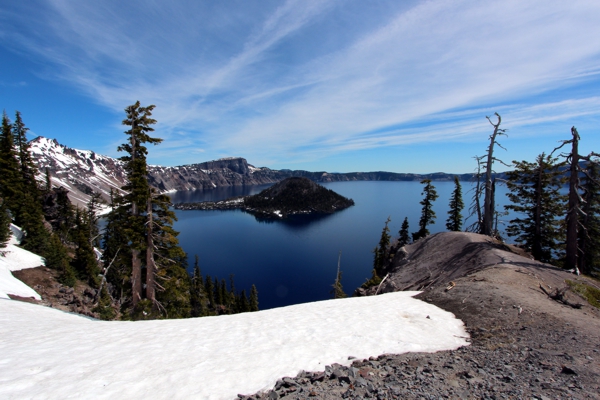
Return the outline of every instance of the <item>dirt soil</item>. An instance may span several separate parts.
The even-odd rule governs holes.
[[[548,292],[565,287],[567,279],[598,286],[598,281],[568,273],[555,267],[532,260],[522,250],[496,242],[488,237],[470,233],[446,232],[430,236],[400,250],[395,255],[387,278],[380,286],[361,293],[367,295],[402,290],[423,290],[418,298],[452,312],[464,322],[471,337],[471,345],[454,351],[379,356],[368,360],[356,360],[351,367],[329,366],[324,374],[303,372],[298,377],[281,379],[271,392],[239,397],[244,398],[294,399],[315,398],[332,399],[345,398],[410,399],[469,398],[498,399],[600,399],[600,311],[573,292],[566,292],[566,303],[583,305],[578,309],[551,299],[539,286],[544,287]]]
[[[12,299],[19,300],[56,308],[65,311],[77,313],[97,318],[97,314],[91,311],[95,304],[97,291],[79,280],[73,289],[58,282],[58,272],[46,267],[33,268],[14,271],[11,272],[16,278],[22,281],[37,292],[42,298],[41,302],[31,298],[26,298],[10,295]]]

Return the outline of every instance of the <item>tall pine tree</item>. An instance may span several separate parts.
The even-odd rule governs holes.
[[[410,243],[409,226],[408,218],[406,216],[401,226],[401,228],[399,232],[398,247],[402,247]]]
[[[129,208],[124,205],[123,197],[111,190],[109,206],[111,210],[106,216],[102,244],[103,251],[102,258],[103,270],[102,275],[110,285],[112,296],[117,299],[123,304],[131,295],[131,253],[127,245],[128,239],[125,231],[125,227],[129,216],[128,214]]]
[[[380,277],[382,276],[383,270],[386,264],[389,252],[390,236],[389,234],[390,230],[388,225],[391,220],[392,219],[388,216],[381,234],[379,243],[378,244],[374,251],[374,270],[376,275]]]
[[[423,199],[420,203],[422,206],[421,216],[419,222],[419,230],[413,234],[413,242],[421,238],[428,236],[430,233],[427,227],[435,222],[436,215],[433,209],[433,203],[438,197],[435,187],[431,184],[431,180],[425,179],[420,182],[425,185],[423,189],[422,195],[424,195]]]
[[[4,200],[0,197],[0,248],[5,248],[11,236],[10,223],[11,223],[10,219],[10,215],[5,205]]]
[[[581,228],[578,233],[578,247],[581,253],[578,259],[578,266],[581,272],[588,275],[595,271],[600,271],[600,167],[595,163],[588,163],[586,170],[588,172],[582,177],[583,181],[581,186],[583,190],[582,198],[584,202],[583,207],[583,214],[581,224]]]
[[[449,204],[448,218],[446,222],[446,228],[450,231],[461,231],[462,227],[463,218],[462,211],[464,207],[464,203],[462,197],[462,190],[461,185],[459,181],[458,176],[455,176],[454,179],[455,188],[451,196]]]
[[[15,151],[14,140],[12,133],[12,125],[9,118],[4,111],[2,118],[2,124],[0,132],[0,188],[4,206],[8,209],[14,218],[20,214],[20,200],[23,194],[22,182],[20,178],[18,158],[17,152]]]
[[[91,224],[87,213],[77,209],[76,216],[76,223],[74,232],[75,244],[75,256],[72,262],[74,268],[77,272],[78,276],[92,286],[97,288],[99,285],[99,280],[98,276],[100,272],[98,264],[92,243],[92,239],[90,236],[90,229],[89,224]]]
[[[203,279],[199,265],[199,259],[198,255],[195,255],[195,261],[194,265],[193,274],[191,278],[190,287],[190,295],[191,317],[201,317],[207,315],[206,304],[206,297]]]
[[[250,304],[250,311],[254,312],[255,311],[259,311],[258,291],[257,290],[256,286],[253,284],[251,287],[249,302]]]
[[[26,137],[27,129],[22,120],[19,112],[16,113],[17,121],[12,125],[7,115],[3,114],[0,136],[0,182],[1,194],[17,225],[23,229],[25,235],[21,243],[22,247],[44,257],[48,247],[49,233],[44,224],[44,216],[42,211],[41,194],[35,179],[36,170],[31,157]]]
[[[514,170],[507,172],[507,186],[509,190],[508,197],[512,204],[506,205],[505,209],[517,212],[519,216],[511,220],[507,229],[508,235],[515,238],[516,242],[524,245],[536,260],[548,263],[556,261],[554,256],[563,237],[559,219],[563,212],[564,198],[559,192],[564,181],[556,159],[541,153],[534,163],[513,161]]]
[[[148,201],[146,232],[147,237],[146,262],[146,298],[153,303],[155,308],[164,309],[168,314],[170,318],[182,318],[189,317],[191,312],[190,305],[190,296],[189,277],[186,269],[187,261],[187,255],[179,245],[177,237],[179,233],[171,227],[176,219],[175,213],[169,209],[170,201],[169,196],[153,194]]]
[[[49,245],[50,243],[45,260],[45,266],[57,270],[59,274],[58,281],[67,286],[73,287],[76,282],[76,273],[71,264],[67,249],[57,234],[53,233],[50,238]]]
[[[342,298],[346,298],[347,296],[345,292],[343,291],[343,287],[341,282],[342,278],[342,272],[340,268],[341,256],[341,251],[340,251],[338,259],[338,263],[336,277],[334,284],[332,285],[332,289],[330,292],[332,295],[334,299]]]
[[[124,133],[129,136],[128,142],[118,147],[118,151],[123,151],[128,154],[119,159],[124,162],[124,167],[129,182],[122,188],[126,193],[124,197],[124,204],[130,208],[129,214],[125,230],[128,240],[131,253],[131,287],[132,304],[134,308],[142,298],[142,253],[146,248],[146,219],[143,215],[150,196],[150,188],[147,177],[147,162],[146,158],[148,153],[146,143],[159,144],[163,139],[150,137],[148,133],[155,130],[150,126],[157,122],[151,118],[154,105],[142,107],[139,101],[125,109],[127,115],[122,124],[131,127]]]

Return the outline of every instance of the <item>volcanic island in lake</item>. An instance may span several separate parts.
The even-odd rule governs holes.
[[[175,204],[174,208],[181,210],[224,210],[239,209],[263,218],[285,218],[290,215],[301,214],[331,214],[354,205],[354,201],[343,196],[314,182],[307,178],[299,177],[290,177],[270,187],[255,195],[240,197],[235,197],[216,202],[206,202],[184,203]]]

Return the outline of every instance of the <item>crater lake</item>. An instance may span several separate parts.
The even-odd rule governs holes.
[[[179,233],[180,245],[188,255],[190,274],[193,269],[195,255],[199,256],[199,265],[204,276],[229,280],[229,275],[234,274],[236,290],[249,292],[251,285],[255,284],[259,293],[259,308],[264,309],[333,298],[330,293],[336,277],[339,251],[341,251],[342,286],[349,297],[354,290],[370,277],[373,266],[373,250],[377,245],[387,217],[392,217],[389,226],[392,239],[397,237],[404,218],[408,217],[411,233],[417,231],[420,216],[423,185],[419,181],[401,182],[381,181],[328,182],[321,185],[355,201],[354,206],[331,215],[317,216],[293,216],[285,220],[259,221],[252,215],[239,210],[219,211],[176,211],[178,220],[173,226]],[[255,194],[271,185],[222,187],[206,190],[177,192],[169,194],[173,203],[222,200],[230,197]],[[433,181],[439,197],[434,203],[435,224],[428,227],[431,233],[444,231],[449,208],[449,201],[455,182]],[[505,185],[496,185],[496,210],[501,211],[508,202]],[[462,215],[467,217],[473,191],[469,182],[461,182],[465,207]],[[473,217],[466,221],[465,227],[474,222]]]

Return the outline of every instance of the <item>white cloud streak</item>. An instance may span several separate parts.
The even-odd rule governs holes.
[[[359,2],[291,0],[286,2],[230,2],[209,6],[187,1],[165,8],[164,4],[107,2],[95,3],[59,1],[43,5],[44,10],[32,15],[37,31],[12,34],[9,28],[0,28],[0,37],[9,38],[32,53],[60,67],[57,73],[89,94],[96,101],[116,111],[138,99],[158,105],[155,114],[163,134],[174,143],[164,154],[192,147],[210,154],[242,154],[260,161],[266,159],[304,158],[307,151],[322,157],[332,154],[412,143],[483,138],[489,127],[483,115],[504,109],[503,120],[514,129],[526,129],[540,124],[598,116],[599,102],[593,93],[597,89],[600,60],[600,3],[581,1],[419,1],[389,13],[389,2],[375,3],[386,12],[369,14],[369,23],[361,21],[360,13],[366,6]],[[327,47],[334,38],[336,47]]]

